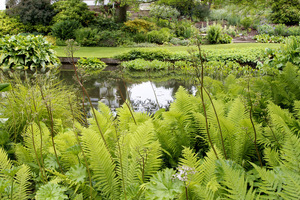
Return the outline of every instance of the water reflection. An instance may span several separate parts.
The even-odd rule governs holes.
[[[106,72],[108,71],[92,76],[85,76],[81,78],[84,80],[84,85],[88,92],[92,101],[93,106],[97,107],[99,100],[110,107],[113,111],[117,108],[123,105],[125,99],[129,100],[132,106],[135,111],[146,112],[152,113],[161,108],[168,108],[170,104],[174,99],[175,94],[179,87],[179,86],[183,86],[193,94],[196,89],[192,86],[191,82],[184,78],[177,78],[171,77],[168,79],[165,75],[162,81],[158,78],[151,80],[143,78],[142,80],[137,78],[124,77],[120,71],[114,71]],[[61,78],[68,84],[77,86],[76,81],[72,78],[75,72],[69,71],[61,71]]]

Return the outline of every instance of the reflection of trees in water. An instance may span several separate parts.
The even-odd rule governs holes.
[[[134,111],[138,112],[142,112],[153,113],[162,108],[166,108],[164,109],[168,110],[169,106],[171,102],[171,101],[164,105],[158,105],[156,101],[149,99],[147,99],[143,101],[141,100],[132,100],[131,103],[132,106]]]

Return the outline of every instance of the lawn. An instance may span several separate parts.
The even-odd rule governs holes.
[[[110,58],[115,56],[129,51],[136,48],[122,47],[80,47],[80,48],[77,52],[76,51],[74,56],[77,57],[91,57],[106,58]],[[281,45],[280,44],[268,43],[238,43],[236,44],[231,44],[209,45],[204,45],[203,44],[202,49],[206,50],[221,49],[228,49],[239,48],[243,49],[248,48],[258,48],[262,49],[269,48],[277,48]],[[166,49],[173,52],[185,52],[190,48],[195,48],[195,46],[191,47],[183,46],[163,46],[159,47],[154,47],[144,48],[147,49],[158,49],[156,48]],[[54,48],[54,49],[59,57],[66,57],[64,50],[65,47],[58,46]]]

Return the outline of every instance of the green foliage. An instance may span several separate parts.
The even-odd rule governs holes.
[[[244,18],[240,21],[241,25],[245,28],[244,29],[248,30],[250,28],[253,23],[253,19],[250,17],[246,17]]]
[[[275,35],[283,36],[287,36],[288,35],[288,31],[286,26],[283,24],[277,24],[279,25],[275,25],[274,28],[275,28],[274,31]]]
[[[192,7],[192,11],[193,17],[194,15],[197,19],[201,20],[205,20],[204,19],[209,17],[210,13],[210,9],[208,5],[203,4],[200,2],[196,2],[193,8]]]
[[[207,33],[207,37],[210,44],[222,44],[231,43],[232,39],[229,35],[225,34],[222,33],[222,26],[219,24],[215,24],[210,26],[209,27]]]
[[[103,70],[107,65],[103,62],[100,60],[96,58],[80,58],[77,63],[77,65],[79,69],[83,69],[86,72],[99,72]]]
[[[0,83],[0,92],[3,92],[11,90],[12,88],[10,83]]]
[[[11,16],[18,17],[23,24],[31,26],[34,25],[42,25],[46,26],[50,25],[50,23],[52,19],[56,13],[51,5],[49,0],[22,0],[15,6],[14,6],[8,10],[8,14]]]
[[[16,34],[24,32],[25,26],[21,23],[15,18],[9,17],[4,11],[0,11],[0,36],[7,35],[7,34],[16,35]]]
[[[125,68],[126,69],[130,70],[143,71],[152,71],[169,69],[172,65],[170,62],[164,62],[156,60],[151,61],[147,61],[143,59],[137,59],[130,61],[126,62],[122,62],[121,66]]]
[[[157,172],[157,174],[153,175],[150,179],[149,183],[148,184],[147,182],[145,195],[146,199],[147,199],[167,200],[176,198],[181,192],[183,188],[183,182],[173,177],[176,171],[175,170],[166,168],[162,171]]]
[[[284,37],[282,36],[271,36],[268,34],[259,34],[261,35],[256,35],[252,38],[254,39],[258,42],[263,43],[280,43],[284,41]]]
[[[259,34],[263,34],[274,35],[275,31],[274,33],[274,27],[270,25],[266,24],[262,25],[258,27],[258,32]]]
[[[56,56],[49,43],[41,36],[35,36],[29,35],[27,36],[17,35],[15,36],[6,36],[0,39],[0,64],[2,69],[7,69],[11,68],[16,69],[28,69],[26,68],[34,69],[41,68],[44,70],[47,68],[53,68],[58,66],[60,62]]]
[[[75,20],[60,20],[52,26],[52,35],[62,40],[75,39],[75,31],[80,28],[80,22]],[[64,2],[63,0],[62,2]]]
[[[124,23],[125,29],[126,30],[129,32],[134,33],[142,33],[140,32],[146,33],[151,30],[155,29],[155,24],[151,22],[141,19],[135,18],[137,19],[131,20],[130,20]]]
[[[182,20],[175,23],[175,34],[179,37],[189,38],[197,34],[197,30],[191,22],[187,20]]]
[[[164,44],[162,43],[167,42],[170,40],[171,36],[170,29],[166,28],[163,28],[159,30],[160,31],[155,30],[148,32],[147,35],[148,42],[160,44]]]
[[[273,23],[283,24],[290,25],[296,25],[299,23],[300,19],[300,8],[299,1],[297,0],[288,0],[290,1],[284,0],[272,0],[271,3],[272,12],[270,16]]]
[[[149,15],[152,17],[159,19],[177,19],[180,14],[177,9],[170,6],[164,5],[152,5],[150,9]]]
[[[64,199],[68,199],[67,195],[64,194],[64,193],[67,189],[58,185],[59,184],[52,183],[50,182],[45,185],[41,186],[37,192],[35,198],[38,200],[46,199],[51,200]]]
[[[102,31],[98,33],[99,41],[97,46],[110,47],[114,47],[124,45],[124,46],[128,45],[132,43],[130,36],[124,32],[120,30],[116,31],[111,31],[105,30],[107,31]]]
[[[80,0],[67,0],[65,1],[58,1],[53,4],[54,8],[58,13],[53,19],[54,23],[57,23],[61,21],[66,21],[73,20],[77,21],[83,25],[83,26],[87,26],[94,21],[94,12],[90,11],[86,3],[85,3]]]
[[[99,39],[97,36],[98,35],[98,31],[97,29],[85,28],[80,28],[75,31],[76,41],[82,46],[97,46],[97,43]]]
[[[182,1],[174,0],[160,0],[157,2],[160,6],[162,4],[174,7],[175,8],[181,13],[179,14],[185,16],[183,15],[189,16],[191,15],[191,11],[194,6],[194,1],[186,0],[180,0]]]

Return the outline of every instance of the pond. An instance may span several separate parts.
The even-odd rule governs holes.
[[[84,86],[88,92],[94,107],[97,107],[99,101],[104,103],[114,110],[122,105],[126,98],[130,103],[135,111],[152,113],[161,108],[168,109],[170,103],[174,101],[175,94],[179,87],[182,86],[187,89],[190,93],[195,93],[196,90],[192,83],[188,75],[183,74],[179,75],[173,71],[156,72],[152,73],[144,72],[125,72],[118,69],[108,69],[96,75],[83,76],[82,78]],[[79,86],[74,77],[74,71],[62,71],[60,73],[60,79],[65,81],[65,83],[71,86],[78,87]]]

